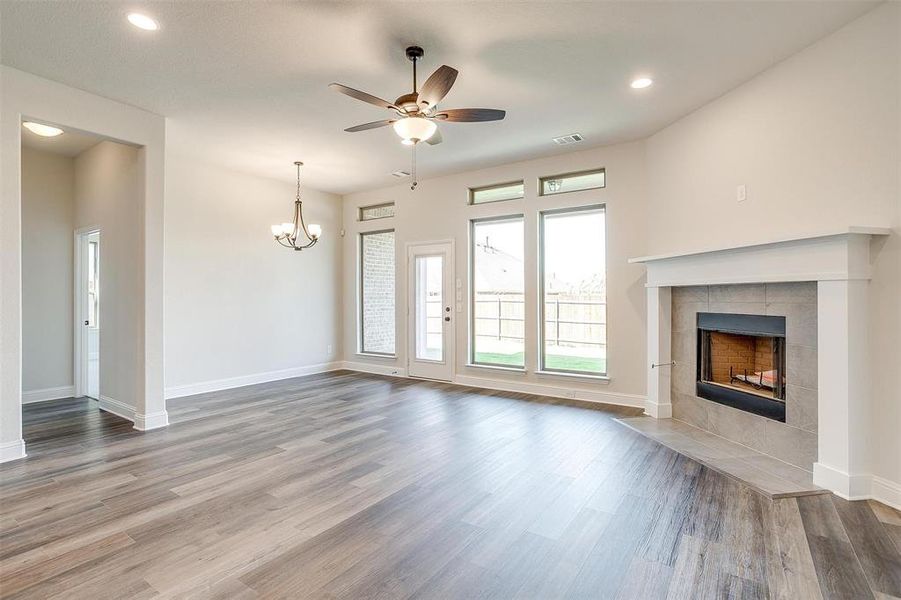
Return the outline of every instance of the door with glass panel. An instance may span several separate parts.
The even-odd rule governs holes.
[[[76,350],[75,354],[76,396],[85,396],[99,400],[100,396],[100,252],[100,232],[96,230],[78,231],[76,238],[78,257],[76,261],[76,303],[79,319],[76,323]]]
[[[408,288],[408,375],[416,377],[448,381],[453,380],[454,362],[454,327],[455,317],[453,291],[453,245],[449,242],[409,245],[407,266],[409,275]]]

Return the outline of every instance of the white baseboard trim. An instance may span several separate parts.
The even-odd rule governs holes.
[[[511,381],[458,375],[452,382],[461,385],[503,391],[515,392],[598,403],[643,408],[645,404],[645,397],[641,395],[619,393],[596,390],[590,390],[524,382],[515,382]]]
[[[335,361],[280,370],[206,381],[190,384],[169,387],[165,389],[165,398],[170,399],[258,384],[342,369],[343,362]]]
[[[672,404],[668,403],[664,404],[660,404],[649,401],[645,401],[644,410],[645,415],[659,419],[667,419],[672,418]]]
[[[146,431],[166,427],[169,425],[168,414],[166,410],[148,414],[135,413],[134,424],[134,429],[141,431]]]
[[[828,489],[841,498],[851,501],[873,499],[901,511],[901,485],[884,478],[869,474],[862,474],[852,475],[818,462],[813,464],[813,483],[823,488]]]
[[[889,506],[897,510],[901,511],[901,484],[874,475],[871,478],[871,498]]]
[[[133,422],[135,421],[135,408],[117,400],[101,394],[99,401],[97,401],[100,409],[118,416]]]
[[[65,398],[70,398],[74,396],[74,385],[63,386],[25,391],[22,392],[22,404],[27,404],[55,400]]]
[[[344,361],[340,364],[342,369],[367,373],[403,377],[407,376],[405,368],[389,365],[350,361]]]
[[[26,457],[25,444],[24,439],[20,439],[0,444],[0,463],[3,463],[21,459]]]

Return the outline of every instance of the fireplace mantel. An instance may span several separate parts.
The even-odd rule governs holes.
[[[843,229],[791,238],[783,238],[752,244],[633,258],[628,262],[647,265],[648,287],[664,287],[698,285],[870,279],[869,245],[871,236],[888,236],[891,228],[852,226]]]
[[[645,264],[647,271],[647,395],[645,413],[656,418],[670,418],[672,413],[669,365],[671,361],[672,307],[671,288],[681,286],[817,281],[818,455],[813,472],[814,483],[843,497],[853,499],[870,497],[870,478],[862,461],[867,451],[867,426],[858,405],[869,400],[869,363],[867,355],[868,303],[872,238],[890,235],[890,228],[851,226],[842,229],[745,245],[634,258],[629,263]]]

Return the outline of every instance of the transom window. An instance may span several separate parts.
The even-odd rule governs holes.
[[[524,198],[524,181],[513,182],[480,187],[476,188],[470,188],[469,193],[469,198],[470,204],[479,204]]]
[[[395,216],[395,203],[385,203],[383,204],[368,206],[359,208],[359,220],[362,221],[393,217]]]
[[[590,189],[604,188],[606,184],[605,175],[605,169],[601,169],[582,171],[544,177],[540,178],[539,183],[539,195],[543,196]]]

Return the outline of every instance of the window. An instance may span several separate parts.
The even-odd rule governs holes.
[[[524,194],[524,181],[518,181],[502,184],[498,184],[476,188],[470,188],[469,193],[470,204],[478,204],[523,198]]]
[[[606,338],[605,213],[602,205],[575,209],[542,212],[540,218],[541,340],[541,370],[598,375],[605,375],[607,371]]]
[[[389,355],[394,355],[395,351],[395,235],[394,230],[360,233],[361,299],[361,323],[360,352]]]
[[[600,188],[604,188],[606,184],[605,177],[605,169],[601,169],[569,173],[540,178],[539,183],[539,195],[550,195],[583,190]]]
[[[524,226],[522,216],[473,221],[471,225],[471,265],[473,297],[472,301],[471,362],[477,364],[516,367],[524,367]]]
[[[384,204],[375,205],[359,208],[359,221],[365,221],[391,217],[395,217],[395,207],[394,203],[386,203]]]
[[[84,324],[90,327],[99,327],[99,242],[92,240],[88,242],[88,293],[87,322]],[[100,235],[95,233],[93,236]]]

